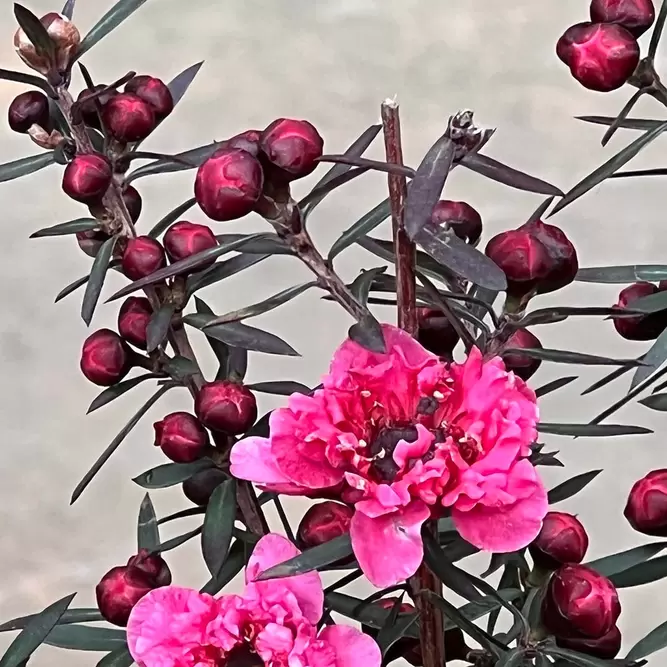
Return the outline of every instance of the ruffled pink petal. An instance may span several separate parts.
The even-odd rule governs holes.
[[[276,464],[271,449],[270,439],[258,437],[250,437],[239,441],[233,446],[230,455],[231,466],[230,471],[233,477],[254,482],[258,484],[287,484],[291,482],[279,469]]]
[[[246,567],[246,583],[251,583],[259,595],[271,595],[277,591],[289,590],[293,593],[305,618],[311,623],[316,624],[322,616],[324,596],[320,575],[316,572],[311,572],[297,576],[259,582],[255,580],[261,573],[276,565],[284,562],[302,553],[288,540],[279,534],[270,534],[261,538],[255,547]]]
[[[381,667],[381,651],[376,642],[369,636],[352,627],[344,625],[328,625],[322,629],[318,637],[333,647],[336,653],[336,667]]]
[[[351,520],[350,531],[354,553],[364,574],[377,588],[384,588],[403,581],[415,573],[423,558],[423,546],[421,536],[421,524],[430,517],[430,509],[422,501],[413,501],[409,506],[395,512],[372,518],[357,510]]]

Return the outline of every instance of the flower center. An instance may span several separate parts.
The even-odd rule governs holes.
[[[251,648],[248,644],[244,643],[237,646],[229,652],[225,658],[220,662],[216,663],[216,667],[264,667],[264,662]]]
[[[408,426],[403,428],[385,428],[380,430],[376,437],[369,446],[369,454],[372,458],[371,468],[382,481],[386,482],[390,482],[394,480],[399,471],[399,467],[393,459],[393,453],[399,441],[413,442],[417,440],[418,434],[416,427],[412,426]]]

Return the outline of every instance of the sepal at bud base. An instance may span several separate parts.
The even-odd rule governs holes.
[[[150,552],[148,549],[140,549],[137,555],[131,557],[127,563],[127,567],[134,567],[140,570],[150,577],[157,587],[167,586],[171,584],[172,580],[172,574],[167,564],[159,554]]]

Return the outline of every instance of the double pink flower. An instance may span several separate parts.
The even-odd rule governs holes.
[[[375,354],[347,339],[336,352],[323,386],[311,396],[291,395],[287,407],[273,411],[270,421],[270,438],[251,437],[236,443],[231,454],[231,474],[278,492],[300,495],[334,494],[357,509],[351,523],[351,537],[355,556],[368,579],[378,587],[390,586],[414,574],[424,557],[420,526],[429,518],[443,516],[448,509],[462,538],[481,549],[504,553],[525,547],[537,536],[548,507],[546,492],[528,456],[535,438],[538,413],[535,394],[524,382],[506,370],[500,357],[485,362],[475,347],[463,364],[444,364],[403,331],[384,324],[387,354]]]
[[[319,574],[315,572],[288,578],[259,582],[255,580],[261,572],[300,553],[285,537],[271,534],[262,538],[256,546],[246,568],[246,586],[242,595],[227,595],[216,598],[190,589],[171,586],[153,590],[140,600],[132,611],[127,628],[128,647],[132,656],[140,667],[251,667],[259,666],[279,667],[381,667],[381,652],[374,640],[353,627],[341,625],[326,625],[318,633],[317,626],[323,612],[323,588]]]

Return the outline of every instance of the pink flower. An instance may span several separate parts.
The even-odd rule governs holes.
[[[277,492],[308,495],[343,484],[342,498],[356,507],[350,531],[354,552],[365,575],[378,587],[390,586],[414,574],[423,558],[421,527],[427,518],[441,516],[448,507],[460,535],[478,548],[496,552],[510,552],[526,546],[538,535],[548,504],[545,490],[534,467],[527,459],[536,436],[538,413],[535,394],[523,381],[506,370],[500,357],[485,362],[475,347],[463,364],[444,364],[403,331],[384,324],[387,354],[372,353],[348,339],[336,352],[322,388],[311,396],[291,395],[287,406],[271,413],[269,438],[250,437],[237,443],[231,451],[231,474]]]
[[[285,537],[272,534],[264,537],[258,542],[246,568],[246,586],[242,596],[228,595],[217,598],[189,589],[170,586],[153,590],[140,600],[131,612],[127,628],[128,647],[133,658],[140,667],[262,667],[355,667],[359,664],[369,667],[381,667],[381,652],[375,641],[355,628],[337,625],[325,626],[318,634],[317,625],[323,613],[323,590],[320,576],[315,572],[288,578],[259,582],[254,580],[265,570],[300,553]]]

